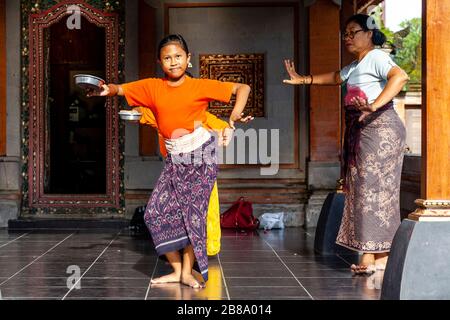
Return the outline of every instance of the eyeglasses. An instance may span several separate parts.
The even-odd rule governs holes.
[[[342,35],[342,39],[345,40],[347,39],[345,38],[348,38],[352,40],[358,32],[363,31],[365,30],[361,29],[359,30],[347,32]]]

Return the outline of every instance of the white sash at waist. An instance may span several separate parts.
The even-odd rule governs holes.
[[[165,139],[165,145],[168,153],[172,154],[187,153],[195,150],[199,148],[211,138],[211,135],[208,130],[202,127],[199,127],[192,132],[193,133],[188,134],[176,139]]]

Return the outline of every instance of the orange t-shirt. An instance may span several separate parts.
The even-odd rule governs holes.
[[[157,123],[158,129],[163,137],[167,139],[177,138],[194,131],[194,122],[206,123],[206,111],[210,101],[217,100],[226,103],[230,101],[234,84],[230,82],[223,82],[215,80],[205,79],[197,79],[186,77],[184,82],[179,87],[170,87],[165,79],[151,78],[129,83],[121,85],[129,106],[142,106],[150,108],[154,114]]]
[[[206,129],[211,130],[222,130],[229,127],[228,123],[222,120],[208,112],[206,112],[206,121],[203,125]],[[158,130],[158,128],[155,117],[151,109],[147,108],[140,108],[140,112],[143,114],[140,120],[140,124],[149,125]],[[165,157],[167,156],[167,151],[165,147],[165,143],[163,137],[158,133],[160,149],[161,154]]]

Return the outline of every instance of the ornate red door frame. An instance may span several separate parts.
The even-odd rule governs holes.
[[[115,213],[120,214],[124,213],[123,154],[123,129],[118,118],[119,102],[117,98],[107,100],[106,111],[106,171],[107,177],[105,194],[89,195],[67,195],[45,194],[44,189],[45,141],[45,94],[44,33],[45,29],[63,19],[68,19],[76,12],[98,27],[105,28],[106,40],[105,46],[106,58],[106,82],[111,83],[123,82],[124,40],[124,1],[117,1],[115,9],[107,2],[93,0],[63,1],[57,2],[49,0],[40,1],[35,5],[36,1],[22,0],[22,124],[23,129],[22,150],[23,169],[22,206],[22,214],[83,213],[107,214]]]

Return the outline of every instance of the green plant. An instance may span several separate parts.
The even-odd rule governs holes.
[[[394,43],[397,48],[396,51],[397,51],[394,59],[399,66],[407,72],[410,77],[410,84],[417,84],[421,83],[422,48],[422,39],[421,18],[413,18],[413,19],[402,22],[400,26],[402,26],[405,36],[397,35]]]
[[[393,60],[409,75],[410,79],[409,83],[405,86],[404,90],[408,91],[410,87],[420,85],[421,81],[422,57],[422,33],[421,18],[415,18],[403,21],[399,26],[403,29],[395,33],[385,26],[383,20],[381,19],[382,11],[381,7],[378,7],[371,13],[380,29],[387,36],[387,41],[385,48],[392,50]]]

